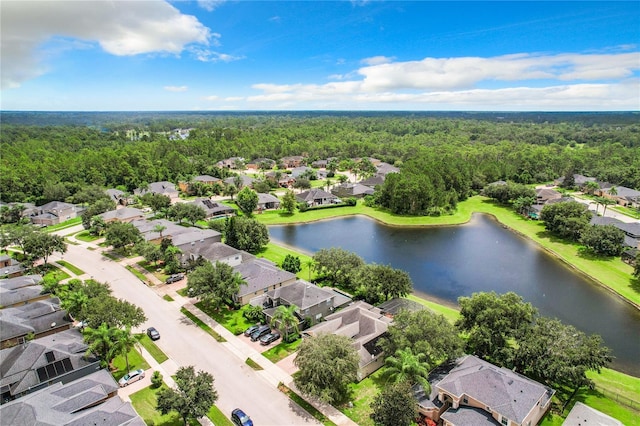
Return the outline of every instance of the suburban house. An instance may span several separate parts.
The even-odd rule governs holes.
[[[99,215],[103,220],[106,224],[114,222],[129,223],[138,220],[145,220],[145,214],[141,209],[126,207],[106,212]]]
[[[226,216],[230,216],[235,214],[235,210],[232,208],[219,202],[213,201],[207,198],[198,198],[190,203],[202,208],[205,211],[206,219],[210,219],[215,217]]]
[[[172,203],[179,198],[179,192],[176,188],[175,184],[167,181],[161,181],[159,182],[154,182],[149,184],[147,188],[138,188],[134,190],[134,195],[141,196],[145,195],[146,193],[150,193],[163,195],[169,197]]]
[[[295,183],[295,179],[290,174],[279,172],[272,171],[265,173],[265,178],[273,182],[277,182],[278,186],[283,188],[287,188],[291,186]]]
[[[38,285],[43,281],[42,276],[38,274],[34,274],[32,275],[27,275],[16,277],[9,278],[5,279],[0,279],[0,289],[7,290],[7,291],[21,288],[26,287]]]
[[[340,199],[334,195],[321,189],[311,189],[300,193],[295,195],[297,202],[305,202],[308,206],[312,206],[332,204],[339,203]]]
[[[221,234],[214,230],[180,226],[170,221],[162,219],[149,221],[147,220],[136,220],[131,222],[139,231],[144,239],[149,242],[159,243],[165,238],[171,238],[172,244],[176,246],[193,242],[201,242],[212,243],[221,241]],[[163,228],[160,232],[159,228]]]
[[[613,200],[618,204],[622,206],[636,208],[640,207],[640,191],[622,186],[615,186],[607,183],[603,183],[600,189],[595,192],[596,195],[604,197]]]
[[[83,426],[90,425],[113,426],[144,426],[144,422],[129,402],[124,402],[117,394],[119,388],[113,377],[105,370],[101,370],[70,383],[59,382],[51,386],[10,402],[0,407],[0,416],[5,424],[20,425],[39,425],[46,426],[50,425]]]
[[[241,179],[241,186],[237,188],[239,190],[243,187],[252,187],[253,183],[255,179],[245,175],[239,175],[240,179]],[[236,179],[238,176],[234,176],[236,177],[231,177],[224,179],[224,184],[227,185],[234,185],[237,187],[236,183]]]
[[[336,185],[331,189],[331,193],[336,196],[340,198],[348,198],[350,197],[361,198],[367,195],[373,195],[374,189],[368,186],[358,183],[348,183],[346,182],[341,184]]]
[[[58,382],[67,383],[93,373],[101,368],[99,359],[85,356],[88,346],[84,341],[81,332],[76,329],[71,329],[34,340],[26,341],[22,344],[9,348],[0,350],[0,386],[2,393],[2,401],[11,400],[51,385]]]
[[[267,158],[257,158],[246,164],[247,169],[257,170],[264,169],[272,169],[276,164],[275,160]]]
[[[375,188],[376,186],[384,184],[385,176],[383,175],[374,175],[359,182],[360,184],[371,188]]]
[[[31,216],[30,219],[33,224],[44,226],[49,226],[61,223],[74,218],[78,217],[79,209],[74,205],[69,203],[58,201],[51,201],[49,203],[36,207]]]
[[[283,305],[288,306],[295,305],[298,309],[296,312],[300,320],[307,320],[307,325],[312,325],[320,321],[329,314],[351,302],[351,298],[330,288],[322,288],[315,285],[304,280],[298,280],[288,285],[277,288],[268,292],[261,297],[251,301],[251,305],[256,305],[263,306],[265,315],[269,321],[278,306]]]
[[[498,367],[472,355],[467,355],[452,362],[442,365],[434,370],[429,377],[432,389],[431,394],[427,396],[420,385],[414,387],[414,394],[418,402],[419,412],[426,417],[445,426],[482,425],[501,426],[526,426],[537,425],[550,407],[551,399],[555,392],[550,388],[508,369]]]
[[[280,159],[280,164],[286,168],[290,169],[294,168],[299,167],[305,164],[305,157],[301,156],[287,156],[289,157],[284,157]]]
[[[179,190],[185,193],[191,193],[191,184],[197,182],[207,185],[212,186],[216,183],[222,183],[221,179],[212,176],[206,175],[200,175],[192,178],[191,181],[182,181],[178,183]]]
[[[574,174],[573,176],[575,185],[576,187],[581,188],[588,182],[596,182],[596,178],[591,177],[587,177],[580,174]],[[554,180],[554,184],[557,186],[562,186],[563,182],[564,183],[565,178],[564,176]]]
[[[318,169],[322,168],[326,168],[329,162],[329,160],[325,159],[321,160],[318,160],[314,161],[311,163],[311,167]]]
[[[595,215],[593,215],[590,222],[593,225],[612,225],[621,230],[625,234],[623,246],[633,248],[640,249],[640,223],[636,222],[631,223],[627,223],[611,217],[606,217]]]
[[[109,198],[118,205],[126,206],[129,202],[129,200],[127,194],[123,191],[116,189],[108,189],[105,191]]]
[[[273,195],[268,193],[258,193],[258,199],[257,210],[261,211],[264,210],[278,209],[280,206],[280,199]]]
[[[577,401],[562,424],[562,426],[586,426],[590,425],[601,426],[624,426],[622,422],[582,403],[583,402]]]
[[[240,157],[231,157],[220,161],[216,163],[216,166],[221,168],[236,169],[240,164],[244,164],[244,158]]]
[[[392,165],[384,162],[381,162],[375,166],[377,170],[376,174],[379,175],[385,176],[390,173],[399,173],[400,169],[399,168]]]
[[[247,304],[256,297],[279,288],[293,284],[296,279],[296,275],[290,272],[283,270],[273,263],[265,259],[257,258],[253,258],[234,267],[235,272],[239,273],[245,281],[247,285],[241,285],[238,293],[233,300],[241,305]]]
[[[40,281],[34,280],[21,281],[22,284],[16,285],[14,280],[24,277],[12,277],[12,278],[0,280],[0,306],[2,309],[25,305],[31,303],[50,298],[50,294],[43,294],[43,287],[39,285]]]
[[[220,242],[208,243],[197,241],[177,246],[181,251],[180,255],[180,260],[183,267],[188,266],[190,262],[196,261],[198,258],[202,258],[212,263],[221,262],[233,267],[238,265],[245,261],[256,257],[246,252],[239,250]]]
[[[19,262],[8,255],[4,254],[0,256],[0,277],[12,278],[22,276],[24,273],[25,269]]]
[[[536,204],[544,204],[551,200],[556,199],[562,198],[562,194],[559,192],[551,188],[535,188],[536,198]]]
[[[353,341],[353,345],[359,356],[359,365],[357,376],[359,382],[380,368],[384,365],[384,354],[377,344],[379,339],[385,335],[392,321],[392,317],[385,314],[382,310],[362,301],[358,301],[336,312],[326,316],[325,320],[308,329],[303,333],[303,337],[312,337],[322,334],[335,334],[349,337]]]
[[[34,302],[25,305],[1,309],[0,312],[0,348],[4,349],[21,344],[32,338],[36,339],[70,329],[73,324],[66,311],[60,308],[59,299],[48,297],[51,295],[46,295],[47,299]]]
[[[317,174],[315,170],[309,167],[303,166],[299,166],[301,167],[296,167],[292,169],[291,168],[291,172],[290,176],[295,179],[299,178],[303,175],[307,173],[315,175],[317,178]]]

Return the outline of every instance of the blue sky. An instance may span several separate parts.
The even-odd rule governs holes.
[[[329,1],[99,1],[57,1],[3,0],[0,4],[2,110],[80,110],[99,111],[154,110],[448,110],[577,111],[640,110],[640,2],[589,2]]]

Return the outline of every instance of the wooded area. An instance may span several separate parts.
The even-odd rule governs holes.
[[[499,179],[523,183],[546,182],[563,175],[569,170],[630,188],[640,188],[640,127],[633,114],[546,114],[542,119],[536,114],[515,114],[502,117],[466,114],[463,118],[434,115],[389,113],[385,114],[271,114],[183,115],[176,117],[160,113],[135,120],[124,113],[113,115],[106,114],[102,119],[122,120],[90,125],[45,125],[23,124],[37,122],[38,113],[23,113],[22,120],[4,113],[1,142],[0,182],[2,201],[33,202],[39,204],[73,195],[86,186],[120,187],[129,191],[151,182],[167,180],[175,182],[200,174],[226,176],[229,172],[214,165],[222,159],[239,156],[249,160],[262,157],[276,159],[291,155],[304,155],[309,162],[330,157],[344,158],[373,157],[406,168],[414,177],[423,174],[430,177],[415,184],[421,187],[446,189],[447,195],[434,202],[445,210],[473,191]],[[175,138],[175,128],[190,129],[187,139]],[[60,122],[69,122],[75,113],[57,113]],[[421,211],[423,206],[401,207],[404,212]],[[41,122],[52,121],[45,113]]]

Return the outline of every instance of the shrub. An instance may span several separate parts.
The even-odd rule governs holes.
[[[254,322],[258,322],[262,323],[264,320],[264,315],[262,311],[262,307],[260,306],[248,306],[243,313],[243,316],[248,320]]]
[[[308,210],[308,206],[307,203],[303,202],[299,203],[298,204],[298,209],[300,212],[304,212]]]
[[[155,388],[159,388],[162,384],[163,382],[163,378],[162,374],[158,371],[154,371],[151,378],[151,387],[155,389]]]

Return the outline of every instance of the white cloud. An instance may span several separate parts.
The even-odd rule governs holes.
[[[377,56],[373,57],[367,58],[361,60],[361,63],[372,66],[373,65],[377,65],[384,64],[392,62],[395,58],[391,57],[381,56]]]
[[[231,96],[233,97],[228,97],[224,98],[225,101],[232,102],[236,102],[244,100],[244,98],[239,96]]]
[[[42,51],[42,44],[57,37],[96,43],[105,51],[116,56],[127,56],[151,53],[179,54],[191,43],[207,45],[212,35],[209,29],[199,22],[196,17],[182,14],[168,2],[161,1],[2,1],[1,30],[2,88],[16,88],[23,82],[41,75],[48,70],[44,62],[47,52]]]
[[[224,0],[198,0],[198,5],[202,8],[210,12],[214,10],[226,1]]]
[[[190,51],[196,59],[202,62],[230,62],[243,59],[245,58],[242,56],[236,56],[215,51],[205,48],[198,46],[194,46],[189,48]]]
[[[215,95],[209,95],[211,96],[207,96],[202,99],[209,101],[214,101],[219,99],[219,97]]]
[[[184,86],[164,86],[164,90],[171,92],[186,92],[188,89],[188,87],[183,85]]]

